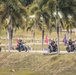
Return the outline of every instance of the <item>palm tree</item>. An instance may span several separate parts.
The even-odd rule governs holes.
[[[75,28],[76,28],[75,20],[74,20],[72,16],[68,16],[68,21],[67,19],[66,26],[67,32],[69,32],[70,36],[71,40],[72,38],[72,29]]]
[[[46,4],[48,2],[48,0],[47,1],[45,0],[44,1],[41,1],[41,0],[38,1],[37,2],[35,1],[34,3],[35,3],[35,6],[32,7],[31,9],[31,12],[32,12],[32,10],[34,10],[32,14],[35,14],[35,19],[34,22],[35,22],[35,25],[33,26],[41,28],[42,31],[42,50],[43,50],[43,42],[44,42],[44,24],[47,24],[48,25],[49,23],[48,23],[49,20],[48,19],[51,17],[49,15],[47,11]],[[36,2],[36,3],[35,2]],[[43,4],[43,5],[42,5]]]
[[[35,36],[35,27],[36,29],[35,24],[35,19],[34,18],[36,17],[32,17],[30,16],[27,24],[28,24],[27,28],[27,32],[28,30],[32,30],[31,31],[33,35],[33,39],[32,40],[34,44]]]
[[[12,43],[13,31],[14,26],[15,27],[19,27],[23,28],[23,25],[24,21],[23,16],[27,16],[26,12],[23,7],[22,7],[18,1],[14,0],[0,0],[0,2],[3,6],[3,8],[2,12],[0,12],[2,16],[1,17],[1,21],[3,24],[4,20],[5,20],[9,21],[7,22],[8,26],[7,27],[9,40],[9,52],[12,47]]]

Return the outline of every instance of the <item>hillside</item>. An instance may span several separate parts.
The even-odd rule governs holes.
[[[70,54],[56,55],[47,55],[36,53],[25,53],[19,52],[21,53],[0,53],[0,75],[10,75],[12,74],[11,71],[12,67],[13,68],[17,71],[13,74],[16,75],[76,75],[76,55],[74,54]]]

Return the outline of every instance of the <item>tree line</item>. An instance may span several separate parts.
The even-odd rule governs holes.
[[[0,0],[0,29],[1,27],[0,31],[3,27],[4,28],[8,31],[9,39],[9,48],[8,48],[10,52],[10,47],[11,49],[12,45],[13,29],[15,28],[16,29],[20,28],[23,29],[31,30],[32,28],[33,32],[33,36],[35,39],[35,29],[37,28],[41,30],[42,30],[42,49],[43,49],[44,33],[44,26],[46,26],[46,29],[51,33],[54,27],[56,29],[58,41],[58,46],[59,44],[59,30],[60,26],[62,28],[66,28],[69,33],[69,29],[70,31],[70,35],[71,37],[72,28],[75,28],[76,26],[76,21],[75,23],[76,17],[76,0]],[[29,18],[31,17],[28,17],[32,15],[35,15],[35,17]]]

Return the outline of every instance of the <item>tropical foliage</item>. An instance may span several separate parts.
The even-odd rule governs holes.
[[[24,21],[23,17],[25,16],[27,19],[27,14],[25,9],[24,8],[21,4],[23,2],[16,0],[0,0],[0,3],[4,6],[2,8],[4,9],[0,12],[1,16],[1,23],[3,24],[6,19],[7,21],[7,26],[9,41],[9,51],[12,47],[12,40],[13,32],[13,28],[17,28],[15,27],[19,28],[20,26],[23,30],[24,26]],[[20,2],[21,2],[21,3],[20,4]]]
[[[21,27],[22,29],[26,27],[26,26],[29,28],[26,30],[33,28],[34,32],[35,35],[35,29],[34,29],[35,27],[41,29],[42,31],[42,44],[43,46],[44,36],[44,25],[46,25],[47,31],[48,29],[51,33],[52,32],[52,28],[56,28],[58,37],[59,39],[59,27],[61,27],[61,26],[65,28],[66,24],[67,26],[67,31],[70,26],[70,30],[72,27],[76,27],[76,21],[75,23],[76,15],[76,0],[0,0],[0,19],[1,23],[0,26],[3,25],[8,29],[9,37],[9,38],[10,43],[9,41],[10,47],[9,48],[13,47],[12,46],[12,41],[11,41],[10,40],[12,40],[13,30],[13,28],[14,28],[18,27],[17,28]],[[30,17],[27,16],[31,16],[29,15],[35,15],[34,19],[30,20]],[[68,15],[72,16],[72,20],[69,20]],[[5,25],[5,20],[9,20],[7,22],[7,25]],[[26,19],[26,23],[25,23],[24,18]],[[61,14],[62,16],[61,18],[60,16]],[[60,11],[60,15],[59,14]],[[24,24],[28,24],[26,25]],[[57,14],[54,14],[55,13]]]

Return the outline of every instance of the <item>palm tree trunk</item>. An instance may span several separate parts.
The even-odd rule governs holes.
[[[35,30],[33,29],[33,39],[32,39],[33,47],[34,47],[34,41],[35,41]],[[33,48],[34,49],[34,48]]]
[[[43,17],[42,29],[42,49],[43,51],[44,39],[44,19]]]
[[[8,49],[10,53],[10,49],[12,48],[12,41],[13,29],[12,30],[10,26],[8,26]]]
[[[56,24],[57,36],[57,40],[58,50],[58,54],[60,54],[59,45],[59,29],[58,18],[58,6],[56,6]]]
[[[1,33],[1,17],[0,19],[0,35]],[[1,44],[1,34],[0,36],[0,46]],[[1,46],[0,48],[1,50]]]
[[[59,40],[60,40],[59,37],[59,26],[57,26],[57,40],[58,50],[58,54],[60,54],[60,52],[59,45],[60,47]],[[58,21],[57,20],[57,22],[58,22]]]
[[[70,37],[72,40],[72,30],[70,26]]]
[[[12,48],[12,42],[13,30],[12,25],[11,16],[9,15],[8,21],[9,19],[8,26],[8,49],[10,53],[10,49]]]
[[[69,38],[69,32],[66,32],[67,36],[67,41]]]
[[[33,46],[34,44],[35,36],[35,32],[36,24],[34,21],[34,25],[33,34]]]

